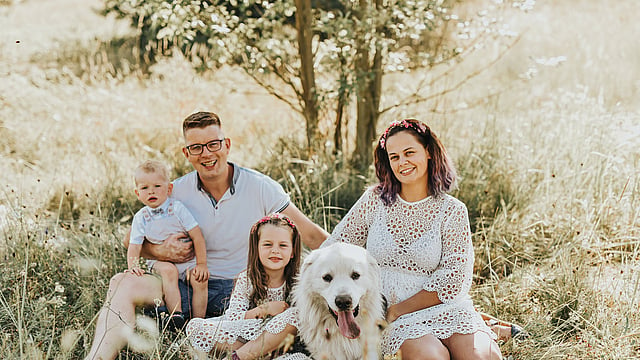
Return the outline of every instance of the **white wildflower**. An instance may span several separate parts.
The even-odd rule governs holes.
[[[60,293],[64,293],[65,289],[64,286],[57,282],[56,281],[54,291]]]
[[[60,340],[60,349],[64,352],[70,352],[77,343],[80,336],[81,332],[80,330],[70,329],[66,329],[62,334]]]

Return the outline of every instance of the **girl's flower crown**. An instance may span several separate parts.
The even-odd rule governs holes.
[[[386,150],[385,145],[386,147],[386,141],[390,131],[395,128],[402,127],[415,130],[418,134],[424,134],[427,129],[425,125],[418,121],[414,119],[405,119],[401,121],[396,120],[390,123],[386,129],[381,136],[379,143],[381,148]]]
[[[278,213],[273,213],[263,217],[263,218],[257,221],[257,224],[262,224],[270,222],[272,220],[283,220],[293,229],[295,228],[295,224],[286,216],[282,214]]]

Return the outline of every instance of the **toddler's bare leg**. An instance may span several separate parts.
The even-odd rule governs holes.
[[[197,318],[204,318],[206,314],[207,305],[208,301],[208,281],[198,282],[192,274],[190,277],[190,284],[193,290],[192,309],[192,317]]]
[[[178,283],[179,276],[177,268],[174,264],[169,262],[157,261],[153,266],[153,272],[159,274],[162,279],[162,287],[165,303],[170,314],[175,313],[181,313],[182,309],[181,298]]]

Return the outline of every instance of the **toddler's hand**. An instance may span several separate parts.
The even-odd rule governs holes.
[[[138,267],[135,267],[125,270],[125,273],[131,273],[137,276],[141,276],[145,274],[145,271],[142,269]]]
[[[210,275],[208,269],[208,267],[204,264],[199,264],[193,269],[192,273],[195,278],[195,280],[199,282],[203,282],[208,280]]]

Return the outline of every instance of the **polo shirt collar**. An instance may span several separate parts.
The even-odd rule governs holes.
[[[233,168],[233,174],[232,183],[230,186],[229,190],[231,195],[235,194],[236,190],[236,186],[239,176],[240,172],[239,170],[239,166],[234,163],[230,162],[228,162]],[[197,190],[206,192],[206,190],[205,190],[202,182],[196,170],[197,186]]]

